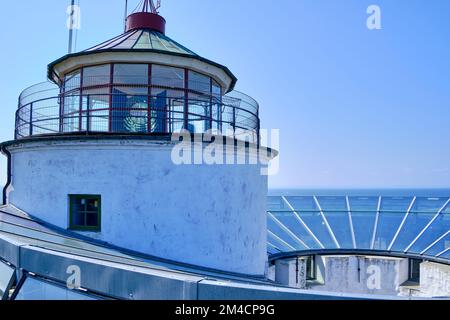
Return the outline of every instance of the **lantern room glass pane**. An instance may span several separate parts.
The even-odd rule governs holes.
[[[189,71],[189,79],[188,84],[189,90],[191,90],[195,91],[199,93],[203,93],[209,95],[211,94],[211,78],[205,75],[193,71]]]
[[[8,295],[9,286],[10,286],[13,281],[13,278],[15,270],[14,268],[1,261],[0,262],[0,300],[3,298]]]
[[[188,120],[189,118],[188,127],[188,131],[195,133],[202,133],[207,131],[211,129],[211,101],[209,96],[205,96],[196,94],[189,93],[189,97]]]
[[[152,65],[152,86],[159,86],[171,88],[176,88],[185,89],[185,73],[184,69],[180,68],[158,65]],[[152,94],[153,96],[153,91]]]
[[[212,80],[212,95],[217,98],[221,97],[222,95],[222,89],[220,85],[214,80]]]
[[[184,128],[185,108],[185,98],[183,90],[170,90],[159,88],[152,88],[151,105],[151,132],[156,133],[166,133],[179,132]]]
[[[77,70],[75,71],[70,73],[65,76],[64,81],[64,90],[66,93],[76,89],[78,89],[80,88],[81,80],[81,74],[79,70]]]
[[[139,85],[148,85],[149,81],[149,66],[146,64],[114,64],[114,84]]]
[[[110,79],[111,67],[108,63],[107,65],[94,66],[90,67],[85,67],[83,70],[83,87],[97,86],[102,85],[106,85],[110,84]]]
[[[80,99],[80,90],[74,90],[64,96],[63,115],[64,115],[63,132],[75,132],[80,130],[80,110],[81,106]]]
[[[70,290],[67,288],[51,284],[47,282],[41,281],[33,278],[27,277],[25,281],[21,287],[17,295],[15,300],[22,300],[41,301],[52,300],[56,301],[71,300],[97,300],[96,298]]]
[[[84,128],[88,127],[88,130],[92,132],[109,132],[110,112],[110,102],[111,96],[109,87],[103,87],[105,88],[93,89],[83,89],[83,108],[82,127]]]
[[[222,90],[218,83],[216,81],[212,80],[212,109],[211,107],[212,113],[212,130],[214,134],[221,134],[222,132],[222,128],[221,124],[222,118]]]
[[[137,133],[144,133],[148,132],[148,119],[149,97],[146,93],[148,88],[113,87],[112,106],[112,132]]]

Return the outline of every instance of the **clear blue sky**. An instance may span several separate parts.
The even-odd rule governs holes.
[[[163,0],[161,13],[167,20],[167,34],[199,54],[228,66],[239,79],[237,89],[251,95],[260,102],[263,128],[280,128],[281,142],[280,174],[269,179],[272,187],[450,187],[450,0],[282,0],[234,0],[222,1],[200,0]],[[47,63],[65,54],[67,47],[66,10],[69,0],[44,0],[40,1],[5,1],[0,12],[1,66],[0,89],[0,141],[13,138],[14,113],[19,93],[28,86],[45,80]],[[78,51],[122,33],[123,0],[81,0],[82,26],[78,36]],[[366,27],[366,8],[372,4],[380,5],[382,12],[382,30],[369,31]],[[4,181],[6,164],[3,157],[0,161],[0,181]],[[139,0],[130,0],[132,7]]]

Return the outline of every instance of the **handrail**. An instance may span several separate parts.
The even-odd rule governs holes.
[[[19,107],[16,113],[15,138],[19,139],[39,135],[51,135],[73,133],[95,133],[102,132],[113,133],[170,134],[185,129],[195,133],[204,133],[210,131],[255,143],[259,143],[259,121],[257,107],[255,112],[239,99],[225,96],[221,97],[209,95],[195,95],[196,98],[172,97],[162,94],[158,95],[142,94],[113,93],[83,94],[85,88],[81,91],[73,91],[49,96],[49,92],[59,91],[58,87],[44,89],[40,91],[35,90],[40,86],[32,86],[30,91],[25,90],[19,99]],[[125,88],[136,88],[136,86],[128,86]]]
[[[237,104],[243,106],[243,109],[250,111],[255,115],[259,115],[259,105],[257,101],[244,93],[237,91],[230,92],[222,96],[213,94],[201,90],[207,83],[189,80],[189,88],[168,85],[175,79],[161,78],[152,78],[153,84],[149,85],[146,83],[134,83],[127,80],[139,78],[134,76],[120,78],[128,81],[115,82],[111,84],[105,81],[99,81],[99,79],[104,79],[106,76],[96,76],[92,77],[84,77],[83,82],[87,80],[88,85],[75,84],[68,87],[63,84],[60,87],[49,81],[39,83],[31,86],[23,90],[19,97],[19,107],[39,99],[34,97],[49,97],[58,95],[64,92],[67,93],[80,90],[88,90],[113,87],[120,88],[148,88],[173,90],[181,92],[185,92],[196,94],[206,98],[210,97],[214,99],[221,99],[230,104]],[[69,79],[66,83],[71,83]]]

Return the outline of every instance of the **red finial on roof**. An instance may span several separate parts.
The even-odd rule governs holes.
[[[154,30],[165,34],[165,26],[166,22],[164,18],[160,16],[158,10],[161,5],[161,0],[157,0],[156,6],[153,0],[142,0],[133,12],[127,19],[126,30],[127,32],[132,30],[141,29],[149,29]]]

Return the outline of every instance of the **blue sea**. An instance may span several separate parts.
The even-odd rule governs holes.
[[[320,196],[383,196],[387,197],[404,196],[431,197],[450,197],[450,188],[375,188],[335,189],[321,188],[303,189],[270,189],[268,195],[271,196],[313,196],[311,195]]]

